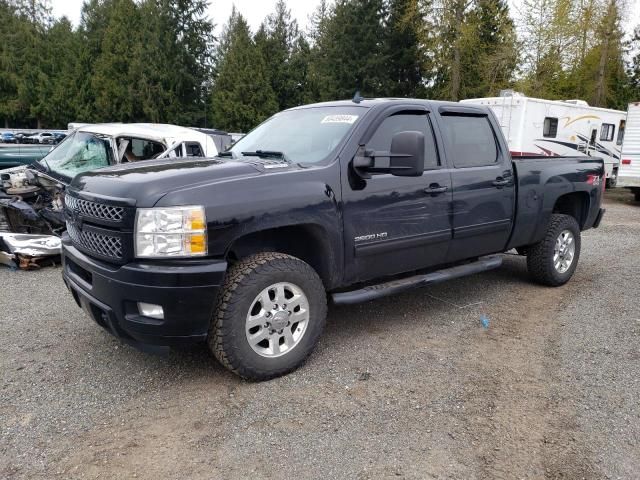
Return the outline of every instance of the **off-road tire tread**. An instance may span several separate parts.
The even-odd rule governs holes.
[[[290,255],[274,252],[264,252],[252,255],[232,265],[227,272],[224,283],[218,295],[208,336],[208,344],[216,359],[227,369],[245,379],[261,381],[284,375],[298,368],[308,357],[312,353],[313,347],[307,351],[302,361],[295,365],[274,371],[267,371],[249,367],[243,363],[238,351],[233,351],[227,337],[230,333],[230,320],[234,316],[229,312],[240,312],[244,319],[246,306],[241,304],[239,296],[235,294],[238,288],[254,286],[260,277],[275,272],[283,272],[300,271],[314,282],[322,292],[321,312],[318,316],[323,325],[317,329],[311,345],[315,345],[324,328],[327,307],[325,291],[321,280],[316,272],[311,266],[299,259]]]
[[[527,248],[527,268],[530,275],[535,281],[541,284],[549,286],[559,286],[564,284],[571,278],[579,260],[580,250],[580,229],[578,224],[574,217],[562,214],[552,214],[544,238],[539,242]],[[571,274],[566,278],[559,279],[555,270],[552,264],[553,251],[557,237],[561,231],[567,229],[573,230],[576,244],[576,255],[570,268]]]

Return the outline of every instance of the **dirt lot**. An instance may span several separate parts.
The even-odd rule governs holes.
[[[528,283],[523,257],[508,256],[502,269],[363,305],[330,309],[327,330],[316,352],[302,369],[284,378],[261,384],[246,383],[225,371],[200,347],[172,352],[168,358],[153,357],[122,345],[87,319],[65,291],[58,267],[30,273],[0,269],[0,478],[357,478],[467,479],[502,478],[640,478],[640,208],[625,191],[607,195],[605,221],[600,229],[584,233],[581,263],[572,282],[553,290]],[[480,323],[482,313],[491,320],[486,330]]]

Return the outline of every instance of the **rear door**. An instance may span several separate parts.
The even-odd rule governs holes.
[[[367,150],[390,151],[392,135],[404,131],[421,131],[425,137],[425,169],[422,177],[402,177],[385,174],[372,175],[371,179],[363,180],[355,178],[351,168],[343,177],[343,186],[346,278],[353,282],[414,270],[444,262],[451,236],[451,174],[443,165],[440,159],[429,113],[424,107],[401,106],[386,110],[372,124],[359,141]]]
[[[515,204],[515,192],[510,153],[498,140],[497,124],[493,122],[483,110],[469,107],[441,107],[439,121],[445,143],[448,163],[452,166],[453,210],[453,236],[447,259],[451,262],[500,251],[506,246],[511,231]]]

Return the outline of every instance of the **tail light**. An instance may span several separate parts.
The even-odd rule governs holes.
[[[621,161],[622,165],[631,165],[631,160],[629,159],[624,159]]]

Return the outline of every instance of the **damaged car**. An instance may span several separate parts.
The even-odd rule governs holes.
[[[77,174],[113,165],[159,158],[202,157],[214,157],[219,152],[212,137],[190,128],[161,124],[97,124],[84,126],[72,132],[63,141],[40,160],[29,165],[5,169],[0,172],[0,232],[39,236],[44,235],[59,237],[65,230],[64,207],[64,190]],[[4,240],[0,245],[0,251],[13,254]],[[14,254],[13,262],[21,261]],[[37,236],[34,240],[43,240]],[[20,241],[27,241],[23,236]],[[5,258],[4,263],[10,262]]]

